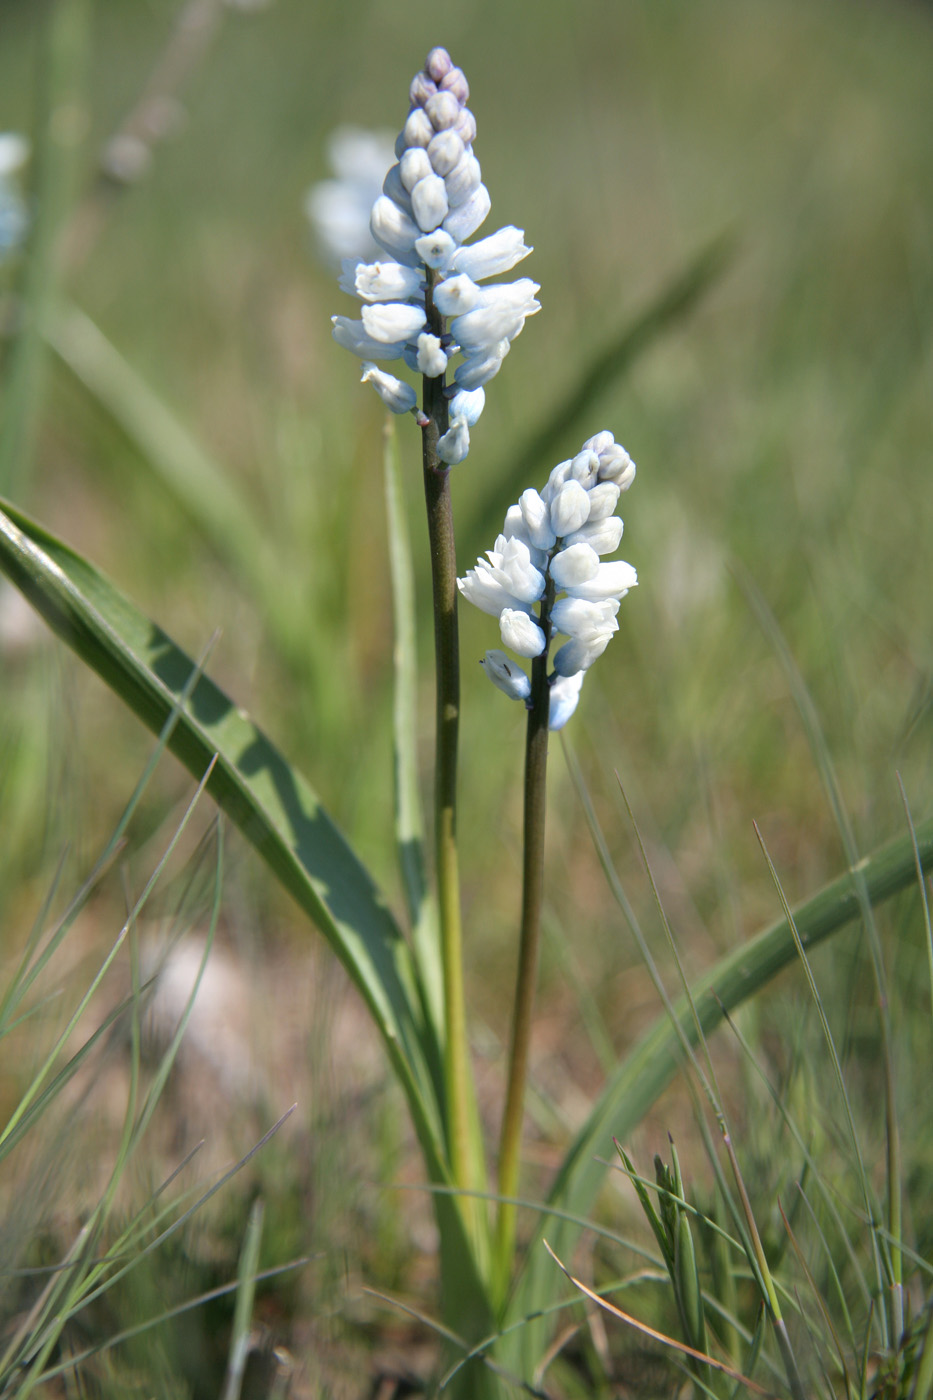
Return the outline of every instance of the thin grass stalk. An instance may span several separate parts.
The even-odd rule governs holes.
[[[515,1245],[516,1221],[514,1198],[518,1190],[524,1104],[541,932],[545,847],[547,762],[549,727],[548,643],[550,639],[550,612],[556,589],[549,576],[538,622],[547,641],[542,652],[532,663],[530,706],[527,721],[524,794],[523,875],[520,946],[512,1020],[506,1103],[501,1127],[498,1182],[500,1201],[497,1218],[493,1276],[496,1299],[504,1302],[511,1277]]]
[[[435,854],[442,956],[445,1023],[445,1071],[447,1147],[453,1184],[465,1189],[474,1184],[471,1179],[470,1121],[471,1081],[467,1039],[462,957],[462,929],[456,823],[460,689],[456,559],[449,467],[440,459],[437,448],[439,439],[448,429],[448,403],[445,393],[445,376],[423,379],[423,405],[425,420],[422,426],[423,472],[429,539],[434,615],[436,681],[435,782]],[[427,326],[438,337],[444,333],[444,320],[433,304],[432,291],[436,277],[432,272],[426,295]]]
[[[22,324],[11,353],[3,403],[3,419],[0,434],[0,494],[19,500],[27,491],[45,391],[46,353],[41,331],[54,303],[60,273],[60,234],[69,202],[74,154],[69,144],[67,114],[81,111],[90,8],[86,0],[57,0],[47,7],[38,76],[39,119],[36,146],[35,218],[30,235],[22,289]]]

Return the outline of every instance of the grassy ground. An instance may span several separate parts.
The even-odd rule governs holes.
[[[622,549],[642,580],[621,610],[621,634],[589,679],[570,735],[631,898],[649,920],[652,899],[618,792],[617,772],[630,798],[691,972],[781,912],[750,823],[757,821],[791,900],[805,896],[844,867],[844,854],[776,642],[749,601],[760,592],[804,678],[862,851],[904,829],[896,769],[916,817],[929,815],[931,779],[930,489],[933,287],[933,23],[927,5],[836,0],[558,5],[476,0],[445,13],[421,0],[359,0],[341,8],[284,0],[251,12],[224,9],[212,44],[181,90],[177,124],[142,181],[102,204],[92,190],[97,153],[137,99],[180,6],[62,0],[74,13],[74,51],[51,129],[64,176],[57,281],[242,492],[276,559],[274,598],[259,598],[242,565],[184,514],[138,445],[54,353],[47,355],[34,419],[35,455],[18,501],[90,558],[193,652],[221,628],[210,670],[308,772],[328,807],[393,894],[388,696],[391,655],[377,401],[358,388],[355,362],[331,343],[328,316],[348,307],[313,255],[301,208],[306,186],[325,175],[325,135],[341,121],[396,129],[406,114],[406,85],[430,45],[443,41],[469,75],[492,226],[524,226],[542,303],[494,384],[454,495],[470,548],[490,547],[506,505],[593,432],[609,426],[640,463]],[[264,1097],[277,1111],[315,1085],[294,1144],[258,1170],[274,1219],[268,1251],[324,1250],[312,1325],[306,1297],[294,1293],[268,1321],[294,1347],[342,1348],[353,1311],[335,1261],[348,1246],[351,1274],[424,1294],[426,1269],[382,1194],[357,1184],[411,1171],[404,1133],[370,1096],[381,1083],[379,1065],[346,1049],[365,1035],[337,974],[309,956],[291,908],[272,899],[258,863],[234,841],[221,942],[297,1026],[285,1047],[269,1034]],[[150,749],[146,735],[54,642],[1,655],[0,895],[5,959],[14,958],[64,845],[76,880],[109,833]],[[554,751],[549,889],[553,935],[545,957],[533,1157],[542,1173],[600,1079],[600,1050],[621,1053],[657,1005],[600,875],[559,751]],[[493,1115],[517,911],[522,719],[469,663],[493,643],[488,618],[463,616],[465,691],[463,810],[468,959],[485,1111]],[[713,239],[727,234],[730,252],[699,304],[665,328],[517,482],[513,466],[589,360],[638,316]],[[49,61],[42,40],[53,6],[7,0],[0,18],[0,128],[34,132]],[[903,986],[904,1090],[916,1179],[930,1179],[930,1128],[911,1105],[910,1066],[925,1063],[913,933],[888,949]],[[189,786],[167,759],[131,830],[129,865],[136,881]],[[839,1018],[859,1000],[860,954],[827,949],[819,966]],[[733,1063],[733,1097],[765,1179],[769,1140],[742,1069]],[[118,877],[106,885],[78,945],[88,956],[121,922]],[[416,560],[425,575],[415,427],[400,424]],[[749,1012],[747,1033],[780,1065],[786,1002]],[[672,1121],[689,1136],[684,1105],[674,1100],[644,1137],[649,1154]],[[237,1251],[244,1202],[235,1196],[216,1252]],[[228,1114],[240,1152],[254,1106]],[[336,1112],[353,1125],[350,1151],[330,1121]],[[81,246],[89,210],[101,212],[99,230]],[[261,1041],[267,1003],[246,1014]],[[425,668],[425,751],[429,752],[430,681]],[[345,1320],[329,1332],[321,1297]],[[423,657],[431,621],[422,595]]]

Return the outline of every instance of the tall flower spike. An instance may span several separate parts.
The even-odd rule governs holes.
[[[623,523],[613,513],[621,492],[631,487],[636,465],[608,431],[589,439],[575,457],[555,467],[541,493],[529,488],[509,510],[494,549],[457,583],[464,597],[485,612],[498,617],[503,644],[524,658],[546,655],[555,632],[567,637],[554,656],[550,685],[549,728],[561,729],[575,710],[586,671],[606,647],[618,628],[616,617],[622,597],[638,583],[635,569],[623,561],[602,562],[601,555],[613,553],[621,542]],[[528,675],[500,649],[487,652],[483,662],[487,675],[511,698],[528,702],[531,689]]]
[[[473,148],[477,125],[468,107],[469,88],[465,77],[444,48],[434,48],[409,88],[411,107],[395,146],[396,159],[371,210],[370,229],[384,255],[373,262],[345,258],[339,287],[364,303],[360,320],[333,316],[334,339],[366,362],[363,380],[372,383],[392,412],[415,411],[414,390],[371,362],[400,359],[408,369],[432,380],[445,379],[450,362],[459,356],[449,388],[449,428],[438,441],[438,455],[448,466],[461,462],[469,452],[470,434],[484,407],[483,386],[494,377],[526,318],[539,310],[538,285],[526,278],[481,288],[480,282],[507,272],[533,250],[524,243],[524,230],[509,226],[470,245],[466,243],[486,219],[491,204]],[[428,328],[430,298],[435,323]]]

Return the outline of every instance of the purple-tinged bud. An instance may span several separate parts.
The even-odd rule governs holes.
[[[429,174],[418,182],[411,194],[412,209],[419,227],[426,232],[432,231],[440,225],[448,213],[448,203],[444,182],[439,175]]]
[[[446,372],[447,364],[447,356],[442,347],[440,339],[434,335],[426,332],[418,335],[416,366],[420,373],[428,378],[438,378]]]
[[[452,67],[439,82],[440,90],[452,92],[456,97],[460,106],[465,106],[470,97],[470,89],[465,75],[459,67]]]
[[[417,107],[411,111],[403,127],[402,136],[404,140],[404,149],[415,147],[426,147],[435,134],[435,129],[424,108]]]
[[[541,654],[546,645],[546,639],[543,631],[527,612],[521,610],[505,608],[500,615],[500,634],[504,645],[524,657],[532,658]]]
[[[481,183],[466,202],[451,210],[444,222],[444,227],[456,241],[462,242],[471,236],[482,224],[490,211],[491,202],[488,190]]]
[[[427,73],[422,71],[416,74],[411,83],[409,93],[411,107],[424,107],[426,102],[437,90],[437,84],[429,77]]]
[[[416,240],[415,250],[423,263],[428,267],[435,270],[445,270],[458,246],[448,233],[441,229],[437,229],[429,233],[424,234]]]
[[[463,142],[465,147],[469,148],[472,144],[476,137],[477,129],[475,117],[469,109],[463,108],[455,127]]]
[[[531,687],[529,677],[502,650],[494,649],[486,652],[481,664],[490,680],[511,699],[523,701],[530,697]]]
[[[399,162],[399,172],[402,185],[409,194],[417,183],[426,176],[434,172],[426,147],[415,146],[405,151]]]
[[[428,99],[423,110],[429,119],[435,131],[440,131],[456,126],[460,116],[461,106],[456,97],[452,92],[439,91]]]
[[[376,241],[399,261],[411,266],[419,261],[413,247],[421,232],[418,226],[395,202],[385,195],[380,195],[373,206],[370,223],[371,231]]]
[[[427,154],[434,172],[440,176],[446,177],[455,169],[464,156],[464,144],[456,130],[449,129],[436,133],[427,147]]]
[[[428,53],[425,65],[425,73],[436,83],[440,83],[447,74],[452,70],[454,66],[449,54],[446,49],[440,46],[436,46]]]
[[[481,184],[481,169],[478,161],[471,151],[466,151],[451,172],[445,178],[448,200],[452,208],[459,206],[468,200]]]

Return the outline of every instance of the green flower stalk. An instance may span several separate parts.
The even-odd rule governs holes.
[[[494,1253],[494,1285],[499,1301],[504,1300],[511,1278],[515,1244],[515,1196],[519,1186],[522,1122],[540,937],[545,841],[547,744],[549,730],[563,728],[577,707],[584,675],[618,630],[616,619],[622,597],[638,582],[634,568],[623,561],[602,562],[601,555],[615,552],[622,538],[623,522],[613,514],[621,493],[634,481],[636,465],[608,431],[587,440],[579,454],[554,468],[543,491],[527,490],[509,510],[494,548],[458,581],[463,597],[499,620],[501,641],[518,655],[533,660],[531,677],[500,648],[486,652],[483,662],[488,677],[509,697],[524,703],[528,711],[525,770],[523,888],[520,946],[512,1025],[507,1096],[501,1129],[498,1184],[500,1197]],[[559,632],[568,638],[556,652],[549,674],[548,656],[553,636]]]
[[[370,212],[369,231],[383,254],[375,262],[344,258],[339,286],[362,302],[361,319],[333,316],[333,337],[363,361],[363,381],[372,385],[391,413],[412,413],[422,431],[422,456],[433,590],[436,670],[435,853],[444,991],[444,1062],[447,1147],[453,1183],[467,1190],[482,1188],[482,1151],[476,1134],[463,988],[461,911],[456,820],[460,691],[456,564],[449,470],[469,453],[470,434],[485,406],[485,385],[494,378],[527,317],[538,310],[537,285],[527,278],[482,288],[479,283],[506,272],[529,253],[522,230],[509,226],[473,244],[466,243],[486,219],[492,204],[473,147],[476,130],[466,78],[443,48],[434,48],[409,88],[410,110],[395,145],[396,162],[388,171]],[[422,377],[421,404],[415,387],[382,367],[396,361]],[[463,1209],[475,1221],[480,1208],[474,1202]]]

